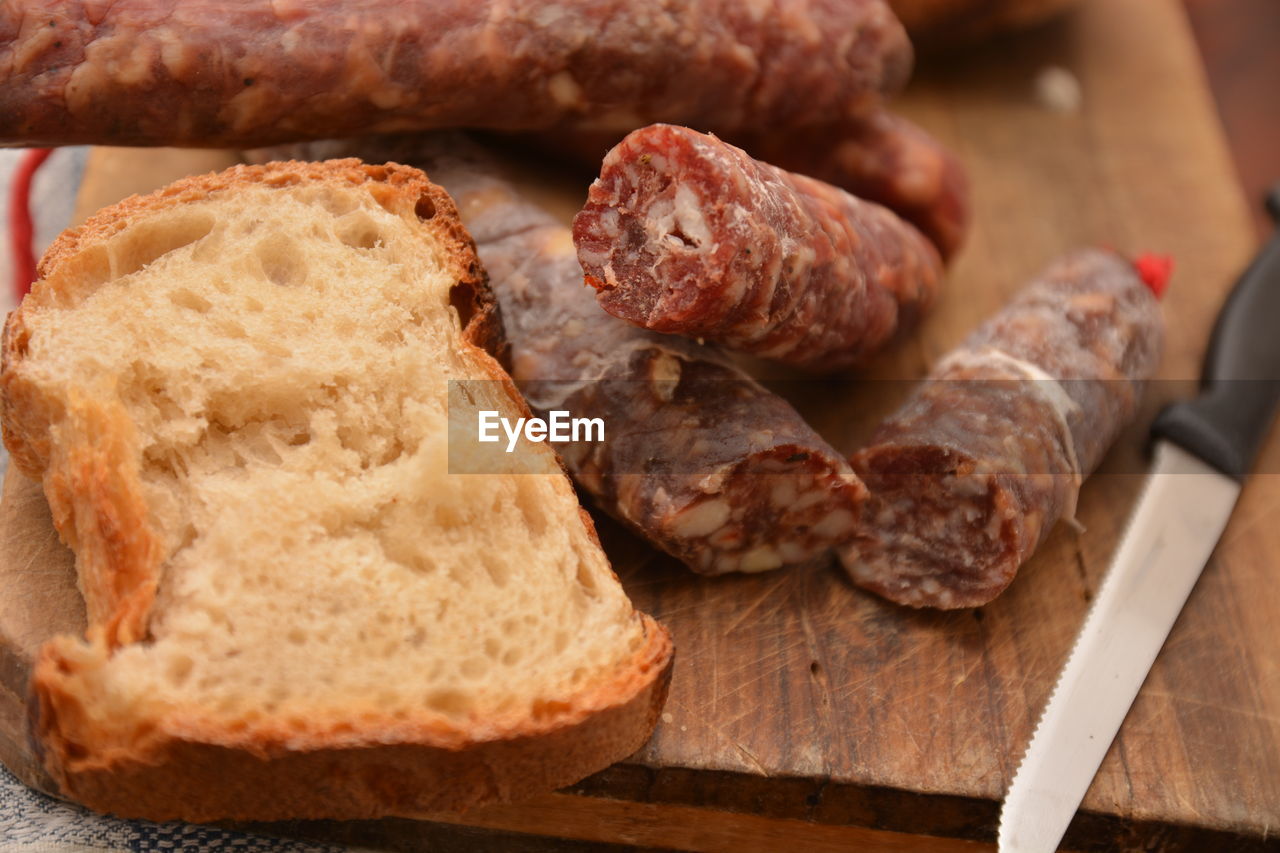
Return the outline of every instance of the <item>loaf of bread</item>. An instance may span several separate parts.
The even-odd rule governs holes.
[[[469,404],[516,417],[528,412],[506,375],[480,344],[494,341],[494,305],[471,243],[448,196],[416,169],[339,161],[242,167],[187,180],[109,208],[59,239],[40,263],[41,279],[6,326],[0,396],[5,441],[19,469],[42,482],[59,534],[73,550],[90,621],[86,637],[59,636],[42,648],[31,683],[33,734],[49,771],[66,795],[99,810],[152,819],[349,818],[453,810],[566,785],[631,753],[648,738],[665,695],[672,649],[664,628],[631,607],[549,446],[528,445],[522,457],[534,473],[450,474],[449,435],[449,379],[468,379]]]

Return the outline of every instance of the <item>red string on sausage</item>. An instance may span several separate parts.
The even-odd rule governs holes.
[[[1143,253],[1133,260],[1133,264],[1139,276],[1157,298],[1162,298],[1172,274],[1174,264],[1171,256],[1152,253]]]

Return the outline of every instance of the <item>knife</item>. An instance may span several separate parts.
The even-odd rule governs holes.
[[[1154,461],[1141,498],[1006,796],[999,821],[998,848],[1001,853],[1039,853],[1056,849],[1166,638],[1227,523],[1247,473],[1270,426],[1280,394],[1280,336],[1275,327],[1280,314],[1280,234],[1274,234],[1234,287],[1215,323],[1196,398],[1167,406],[1153,422]],[[1270,215],[1280,225],[1280,186],[1274,186],[1266,202]]]

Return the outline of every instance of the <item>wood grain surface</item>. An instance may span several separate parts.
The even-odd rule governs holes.
[[[1133,427],[1085,487],[1080,503],[1081,532],[1061,525],[1004,596],[985,608],[941,615],[892,607],[853,588],[834,567],[747,577],[697,578],[601,518],[604,543],[636,603],[669,625],[679,649],[670,699],[653,741],[637,755],[568,790],[533,803],[474,810],[461,820],[491,830],[690,850],[983,849],[994,839],[999,804],[1142,484],[1143,425]],[[1249,213],[1237,186],[1182,8],[1175,0],[1094,0],[1055,24],[922,69],[900,107],[957,149],[972,170],[978,228],[953,270],[942,302],[919,335],[859,377],[806,381],[778,371],[772,375],[827,438],[851,451],[926,368],[1056,254],[1083,243],[1172,253],[1178,266],[1166,300],[1169,347],[1147,410],[1191,390],[1214,313],[1256,244]],[[1271,580],[1280,531],[1271,521],[1280,503],[1280,442],[1273,436],[1229,526],[1065,838],[1068,848],[1262,848],[1280,825],[1280,588]],[[24,655],[74,607],[66,553],[51,536],[36,487],[10,474],[0,520],[0,683],[0,718],[20,712]],[[443,825],[396,822],[278,827],[298,834],[399,848],[406,837],[442,839]],[[154,177],[143,152],[97,152],[83,202],[96,207],[120,197],[110,175],[146,182]],[[1084,98],[1077,112],[1051,112],[1034,97],[1034,77],[1050,64],[1068,69],[1080,80]],[[23,747],[19,723],[0,727],[0,757],[8,763]]]
[[[1280,4],[1272,0],[1183,0],[1202,56],[1215,102],[1224,125],[1231,154],[1247,199],[1258,203],[1280,178],[1280,98],[1276,95],[1280,80]],[[1275,225],[1257,203],[1254,218],[1261,234],[1269,234]]]

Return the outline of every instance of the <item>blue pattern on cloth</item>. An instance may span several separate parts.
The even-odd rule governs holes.
[[[26,787],[0,764],[0,853],[84,853],[88,851],[127,851],[131,853],[147,853],[151,851],[220,850],[253,853],[276,851],[287,853],[347,853],[344,846],[283,839],[179,822],[156,823],[107,817],[47,796]]]

